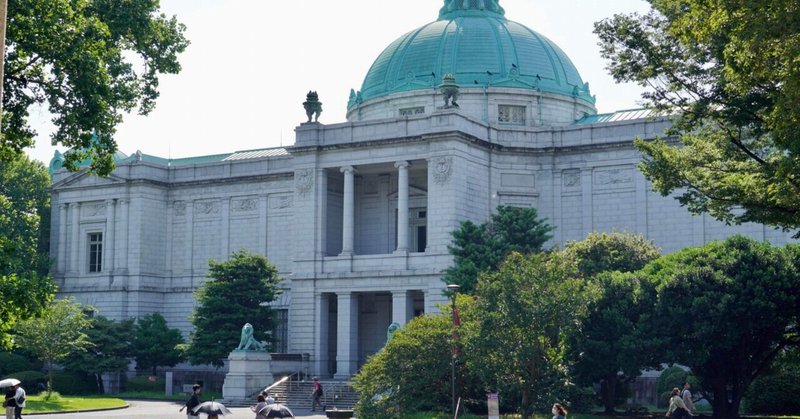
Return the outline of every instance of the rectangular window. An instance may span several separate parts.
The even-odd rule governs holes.
[[[88,236],[88,250],[89,262],[88,271],[91,273],[97,273],[102,272],[103,246],[103,233],[90,233]]]
[[[423,114],[425,113],[425,108],[421,106],[419,107],[407,108],[403,108],[399,110],[400,116],[402,117],[407,116],[411,116]]]
[[[277,309],[273,311],[275,318],[272,334],[273,342],[273,352],[282,353],[288,353],[288,309]]]
[[[525,125],[526,106],[502,105],[498,105],[498,122],[505,124],[521,125]]]

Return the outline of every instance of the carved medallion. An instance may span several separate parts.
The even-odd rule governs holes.
[[[564,171],[562,180],[563,186],[569,188],[578,186],[580,183],[580,171],[574,170],[570,170],[568,171]]]
[[[281,195],[279,196],[274,196],[270,197],[269,202],[269,209],[280,209],[292,207],[293,203],[293,197],[289,195]]]
[[[194,210],[195,214],[202,215],[212,215],[220,213],[220,201],[196,201],[194,205]]]
[[[305,196],[309,193],[313,186],[313,169],[303,169],[295,171],[295,183],[297,191],[301,196]]]
[[[443,184],[448,182],[451,176],[452,172],[452,157],[440,157],[432,160],[432,174],[434,181],[438,184]]]
[[[174,215],[178,217],[180,217],[185,216],[186,212],[186,202],[182,201],[175,201],[173,205],[174,205]]]

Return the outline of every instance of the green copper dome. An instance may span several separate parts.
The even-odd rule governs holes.
[[[579,98],[590,104],[595,102],[572,62],[560,48],[547,38],[523,25],[506,19],[505,12],[496,0],[445,0],[437,21],[427,24],[400,37],[386,48],[376,59],[365,78],[359,93],[351,92],[348,109],[363,101],[399,92],[428,89],[440,84],[444,74],[452,73],[461,87],[505,87],[540,90],[544,92]]]

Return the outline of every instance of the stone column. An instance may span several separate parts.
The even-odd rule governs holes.
[[[68,268],[70,275],[78,275],[80,271],[79,264],[80,232],[80,211],[81,203],[71,203],[69,211],[70,211],[72,218],[71,236],[70,255]]]
[[[397,323],[402,326],[404,326],[412,316],[411,305],[412,299],[409,298],[408,291],[404,290],[399,291],[392,291],[392,322]]]
[[[228,260],[230,252],[230,242],[229,238],[230,226],[230,197],[222,197],[221,212],[221,254],[221,260]]]
[[[267,257],[269,249],[268,244],[268,207],[269,199],[268,195],[264,194],[259,199],[259,220],[258,229],[259,227],[258,236],[258,246],[261,254]]]
[[[317,330],[317,334],[315,352],[315,370],[317,375],[327,375],[330,373],[329,368],[328,356],[329,350],[329,296],[318,292],[315,296],[315,304],[316,310],[315,323]]]
[[[115,200],[110,199],[105,201],[106,209],[106,236],[104,242],[108,244],[105,245],[103,254],[104,262],[103,271],[113,275],[115,266],[115,230],[116,224],[115,215]]]
[[[342,237],[343,242],[341,256],[352,256],[354,247],[354,220],[355,212],[354,175],[355,169],[351,166],[346,166],[339,169],[344,175],[343,220],[342,226],[343,230]]]
[[[66,254],[67,242],[68,204],[63,203],[59,205],[59,234],[58,239],[57,262],[57,272],[63,275],[66,271]]]
[[[408,223],[409,221],[409,206],[408,202],[409,192],[409,186],[408,169],[409,163],[406,161],[395,162],[395,166],[398,170],[398,196],[397,219],[397,244],[396,253],[408,253],[409,231]]]
[[[186,230],[185,257],[186,261],[185,268],[187,274],[191,276],[193,268],[193,216],[194,212],[192,200],[186,202],[186,227],[185,225]]]
[[[173,273],[173,253],[174,239],[173,237],[174,233],[173,229],[175,205],[175,201],[168,200],[166,204],[166,244],[165,267],[166,274],[171,277]]]
[[[317,195],[316,200],[317,200],[316,207],[317,214],[316,227],[317,236],[316,249],[316,259],[320,263],[327,254],[327,200],[328,194],[327,185],[328,177],[325,169],[318,169],[317,174],[316,191]],[[321,266],[317,268],[319,272],[323,271]]]
[[[337,359],[337,370],[334,378],[339,379],[347,379],[357,372],[358,358],[358,300],[357,296],[349,292],[337,294]]]
[[[121,199],[119,200],[121,216],[120,217],[119,245],[120,262],[118,270],[124,273],[127,273],[129,268],[128,264],[129,242],[129,209],[130,199]]]
[[[581,174],[582,204],[582,228],[583,226],[582,238],[594,230],[593,221],[593,171],[591,167],[582,169]]]

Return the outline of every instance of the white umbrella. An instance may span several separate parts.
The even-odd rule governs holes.
[[[8,378],[6,379],[0,380],[0,388],[11,387],[21,383],[20,380],[13,378]]]

